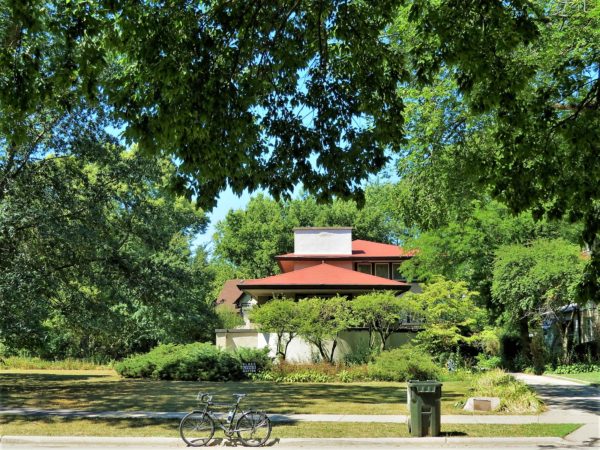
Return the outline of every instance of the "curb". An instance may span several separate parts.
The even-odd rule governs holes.
[[[559,437],[532,437],[512,438],[508,437],[488,438],[446,437],[424,437],[420,438],[338,438],[315,439],[299,438],[276,439],[266,444],[267,447],[275,444],[279,447],[311,446],[328,447],[344,447],[371,448],[379,446],[395,446],[411,448],[424,446],[433,447],[480,445],[506,447],[528,445],[562,445],[570,443]],[[125,447],[130,446],[146,446],[150,447],[165,446],[186,448],[185,442],[178,438],[112,437],[40,436],[1,436],[0,445],[24,446],[41,445],[63,446],[67,445],[82,445],[86,447],[102,447],[108,445]],[[227,447],[231,446],[230,440],[224,439],[211,446]]]

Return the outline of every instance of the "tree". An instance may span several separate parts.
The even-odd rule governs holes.
[[[216,312],[218,320],[218,328],[229,330],[244,325],[245,321],[235,308],[229,305],[218,305],[216,308]]]
[[[325,361],[333,364],[339,336],[339,333],[349,328],[351,321],[349,303],[345,297],[336,296],[329,298],[323,298],[315,297],[304,299],[299,302],[299,317],[301,321],[299,328],[298,334],[316,347],[319,352],[320,357]]]
[[[502,304],[506,312],[502,320],[519,322],[523,352],[526,358],[531,358],[530,322],[539,323],[544,318],[554,320],[561,337],[562,347],[562,357],[565,361],[569,359],[569,345],[568,334],[573,322],[573,317],[564,321],[565,315],[561,311],[576,300],[577,286],[582,275],[585,263],[579,247],[561,239],[552,240],[536,240],[528,246],[507,245],[497,249],[494,265],[494,279],[492,287],[492,294],[495,301]]]
[[[46,357],[74,356],[113,359],[134,351],[147,350],[158,342],[177,342],[212,339],[213,308],[205,300],[208,279],[204,256],[196,255],[195,262],[190,250],[190,240],[205,224],[204,214],[188,201],[169,192],[166,184],[175,167],[167,160],[142,158],[134,148],[127,152],[105,132],[99,116],[81,111],[73,111],[39,136],[35,147],[11,160],[10,154],[0,156],[0,172],[3,184],[0,196],[0,306],[3,312],[0,318],[0,340],[12,350],[26,349]]]
[[[277,354],[282,360],[286,359],[287,350],[290,343],[298,334],[302,320],[299,314],[299,308],[297,303],[290,299],[282,298],[276,298],[258,307],[254,308],[251,313],[251,321],[258,325],[259,330],[267,332],[275,333],[277,337]]]
[[[285,221],[283,209],[278,202],[259,194],[258,196],[251,198],[246,208],[238,210],[231,210],[223,221],[217,223],[214,241],[214,254],[217,259],[229,264],[234,267],[239,278],[261,278],[279,272],[274,256],[289,251],[293,245],[293,236]]]
[[[125,137],[138,143],[146,154],[167,155],[181,162],[172,183],[208,207],[228,184],[235,192],[263,187],[276,197],[290,193],[299,181],[320,199],[362,194],[361,180],[380,170],[403,141],[403,99],[399,86],[413,75],[427,81],[444,62],[454,65],[464,93],[477,97],[484,83],[490,100],[499,100],[504,89],[511,93],[519,67],[511,66],[510,51],[537,38],[540,10],[523,1],[461,3],[416,1],[403,8],[400,0],[359,1],[238,3],[214,0],[193,4],[182,0],[169,3],[122,1],[75,2],[36,0],[25,4],[3,2],[0,16],[2,88],[0,111],[7,128],[17,128],[14,139],[18,146],[23,135],[17,126],[41,105],[68,109],[74,99],[104,104],[114,120],[125,125]],[[393,26],[400,15],[415,26],[417,40],[406,45],[403,34],[396,34]]]
[[[418,294],[410,292],[405,295],[418,304],[421,316],[424,320],[425,329],[417,334],[415,338],[416,343],[438,358],[443,359],[451,353],[457,353],[462,346],[478,339],[476,333],[482,330],[487,318],[485,310],[478,307],[476,301],[478,293],[470,290],[465,282],[455,282],[438,277],[423,285],[423,292]]]
[[[535,218],[562,219],[581,223],[580,242],[592,252],[581,286],[581,294],[598,301],[600,281],[600,189],[597,181],[600,177],[599,147],[600,137],[600,84],[597,43],[600,38],[600,4],[586,1],[554,2],[539,0],[528,5],[537,12],[540,26],[529,29],[532,39],[519,39],[510,32],[495,34],[503,28],[500,22],[486,25],[479,36],[462,30],[459,22],[476,20],[469,1],[465,11],[458,13],[450,2],[419,2],[412,6],[412,13],[429,20],[418,21],[401,14],[395,26],[403,39],[400,44],[422,56],[411,64],[416,73],[423,72],[426,83],[409,83],[403,87],[406,101],[407,132],[411,137],[398,166],[402,181],[397,203],[407,211],[406,220],[409,224],[417,223],[421,229],[436,228],[461,219],[469,210],[470,200],[490,196],[508,206],[513,213],[528,212]],[[479,4],[490,13],[495,9],[519,7],[515,2],[502,6],[498,3],[486,2]],[[439,68],[435,77],[429,77],[431,67]],[[448,14],[463,14],[455,20],[448,20]],[[489,60],[483,67],[481,56],[487,53]],[[514,41],[514,47],[493,41]],[[494,73],[488,72],[494,67],[499,70]]]
[[[420,313],[419,306],[413,297],[409,296],[397,297],[393,292],[376,292],[362,295],[361,295],[352,300],[351,307],[353,318],[357,325],[366,325],[369,330],[369,346],[372,351],[375,345],[374,333],[378,333],[380,340],[380,350],[386,350],[387,342],[388,338],[405,323]]]
[[[481,304],[492,310],[499,312],[501,306],[491,300],[491,290],[495,252],[502,245],[524,245],[538,238],[564,238],[576,243],[581,227],[560,221],[534,220],[529,212],[513,215],[505,205],[495,201],[482,202],[474,201],[469,204],[470,212],[462,211],[462,219],[448,219],[445,225],[421,233],[407,242],[406,246],[417,249],[416,255],[401,265],[402,273],[409,279],[426,282],[440,275],[450,280],[467,282],[469,289],[479,292]]]

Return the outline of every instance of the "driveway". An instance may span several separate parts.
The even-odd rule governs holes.
[[[548,412],[544,413],[541,417],[545,417],[546,421],[550,420],[560,422],[583,423],[586,424],[565,438],[570,441],[583,443],[585,447],[597,447],[600,443],[600,389],[592,386],[573,381],[544,376],[524,374],[514,374],[516,378],[526,383],[538,392],[549,408]]]
[[[580,413],[600,414],[600,389],[596,387],[568,380],[545,376],[541,376],[526,374],[515,374],[516,377],[530,386],[537,391],[551,410],[567,412]]]

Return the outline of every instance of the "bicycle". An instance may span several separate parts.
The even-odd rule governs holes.
[[[263,445],[270,436],[272,428],[271,422],[265,412],[254,410],[243,411],[238,404],[247,394],[232,394],[237,399],[234,404],[212,402],[212,394],[199,392],[197,398],[199,409],[192,411],[182,419],[179,426],[180,436],[188,446],[198,447],[207,445],[214,435],[215,425],[222,429],[227,437],[231,439],[234,433],[245,446],[258,447]],[[216,416],[212,410],[213,406],[230,408],[226,421]],[[241,412],[235,426],[233,424],[236,417]]]

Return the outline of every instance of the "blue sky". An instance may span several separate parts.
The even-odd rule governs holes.
[[[210,221],[205,233],[198,235],[192,244],[194,248],[201,245],[207,245],[209,250],[212,250],[210,243],[215,230],[215,224],[224,219],[230,209],[240,209],[245,208],[252,196],[257,194],[263,191],[257,191],[251,194],[246,191],[240,196],[235,195],[229,187],[226,191],[222,192],[218,200],[217,205],[212,212],[208,214]]]

